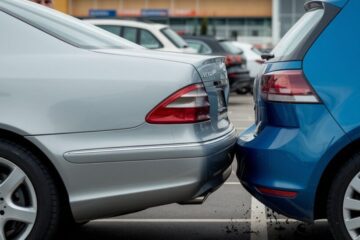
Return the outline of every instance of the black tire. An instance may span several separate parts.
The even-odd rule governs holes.
[[[245,95],[250,92],[250,89],[246,88],[240,88],[242,89],[238,89],[237,88],[236,93],[240,95]]]
[[[52,239],[60,222],[60,206],[59,195],[54,182],[47,169],[34,154],[20,145],[7,140],[0,139],[0,157],[6,159],[19,167],[27,176],[30,180],[34,188],[37,200],[37,214],[34,226],[26,239],[29,240]]]
[[[352,239],[345,225],[343,211],[343,205],[346,192],[349,185],[356,175],[358,175],[360,171],[360,153],[354,155],[349,159],[344,159],[346,162],[344,166],[340,168],[331,186],[327,204],[327,214],[331,230],[336,240],[352,240]]]

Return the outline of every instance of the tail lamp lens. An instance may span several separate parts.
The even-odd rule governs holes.
[[[300,70],[287,70],[283,71],[278,71],[269,73],[264,75],[262,80],[261,89],[263,98],[268,101],[280,102],[301,103],[319,103],[319,99],[314,91],[305,78],[303,72]]]
[[[235,60],[232,55],[229,55],[225,57],[225,62],[226,66],[232,65],[235,61]]]
[[[239,55],[227,55],[225,58],[225,62],[226,66],[232,65],[235,64],[241,64],[243,61],[242,57]]]
[[[195,123],[210,120],[210,105],[207,92],[202,84],[195,84],[184,88],[178,91],[166,99],[157,106],[147,115],[146,120],[148,123],[155,124],[174,124]]]

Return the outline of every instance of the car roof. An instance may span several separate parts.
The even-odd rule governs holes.
[[[253,48],[254,45],[249,43],[242,42],[236,41],[232,41],[233,43],[239,46],[249,48]]]
[[[160,29],[167,28],[168,26],[169,25],[165,25],[156,23],[149,23],[138,21],[130,20],[110,19],[84,19],[85,22],[88,22],[95,25],[114,25],[127,26],[150,29],[155,29],[153,28]]]
[[[203,36],[192,36],[186,35],[182,37],[186,40],[194,40],[203,42],[207,44],[212,50],[214,54],[227,54],[227,53],[223,47],[222,47],[217,39],[213,37]]]

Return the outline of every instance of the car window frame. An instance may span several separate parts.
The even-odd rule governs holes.
[[[164,48],[164,46],[158,38],[150,31],[144,28],[138,28],[138,40],[137,44],[144,47],[148,49],[154,50]],[[141,45],[140,41],[141,37],[141,31],[143,31],[149,33],[156,41],[159,45],[159,47],[157,48],[148,48],[142,45]]]
[[[324,11],[322,18],[316,26],[309,32],[308,31],[307,37],[303,38],[303,39],[294,50],[293,52],[287,55],[283,56],[276,56],[268,61],[271,63],[273,62],[292,61],[302,61],[305,57],[307,53],[318,38],[328,26],[335,17],[340,13],[341,9],[331,4],[324,2],[309,2],[305,4],[306,12],[312,11],[316,11],[318,9],[323,9]],[[274,50],[270,53],[274,54]]]

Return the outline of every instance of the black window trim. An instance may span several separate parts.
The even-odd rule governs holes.
[[[312,31],[310,31],[304,39],[300,43],[294,51],[290,54],[285,56],[275,57],[268,62],[270,63],[274,62],[295,61],[301,61],[305,58],[306,54],[310,49],[311,47],[326,28],[331,22],[338,14],[341,10],[340,8],[328,3],[320,1],[311,1],[306,3],[305,3],[304,7],[306,12],[313,11],[320,9],[324,9],[324,14],[322,18]]]

